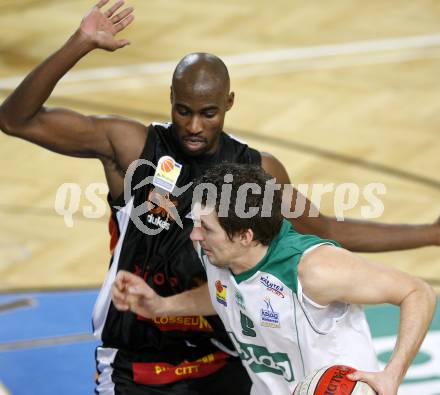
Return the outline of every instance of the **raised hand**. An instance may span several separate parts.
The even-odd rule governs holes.
[[[114,51],[131,43],[126,39],[116,39],[116,34],[123,30],[134,20],[133,7],[128,7],[117,13],[116,12],[123,6],[124,2],[123,0],[116,1],[107,11],[103,11],[102,7],[107,4],[110,0],[100,0],[89,12],[83,19],[80,25],[79,30],[89,38],[96,47],[110,51]]]

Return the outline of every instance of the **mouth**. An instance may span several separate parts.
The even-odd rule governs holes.
[[[205,254],[207,255],[211,255],[211,254],[210,250],[207,249],[202,246],[202,248]]]
[[[202,149],[206,146],[207,143],[205,139],[199,138],[189,137],[185,137],[184,139],[183,137],[183,142],[186,148],[190,151],[198,151]]]

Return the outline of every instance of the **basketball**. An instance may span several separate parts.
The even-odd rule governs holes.
[[[342,365],[335,365],[333,366],[328,366],[315,370],[300,382],[294,390],[293,395],[377,395],[377,393],[366,383],[359,381],[352,381],[345,377],[346,375],[357,370],[354,368]]]
[[[167,173],[174,169],[174,163],[172,159],[165,159],[161,164],[161,170]]]

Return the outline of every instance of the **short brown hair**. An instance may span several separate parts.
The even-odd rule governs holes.
[[[195,200],[206,206],[209,198],[215,201],[215,209],[221,226],[225,231],[230,239],[244,230],[252,229],[254,236],[254,240],[264,245],[269,245],[272,240],[280,231],[283,219],[281,212],[281,191],[276,189],[273,193],[273,198],[268,212],[264,210],[265,194],[268,184],[273,178],[259,166],[241,164],[224,163],[214,166],[205,172],[205,174],[196,181],[195,187],[210,184],[215,186],[217,192],[214,196],[206,189],[202,195],[197,198],[195,193]],[[258,209],[255,215],[242,217],[236,213],[237,203],[244,209],[254,208]],[[230,197],[226,203],[222,201],[222,193],[220,193],[226,185],[230,185]],[[248,193],[250,183],[261,191],[256,193]],[[242,185],[247,192],[243,194],[243,188],[239,190]]]

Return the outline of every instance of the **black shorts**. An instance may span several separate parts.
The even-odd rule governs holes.
[[[218,352],[204,357],[202,361],[188,362],[176,366],[163,363],[152,363],[142,364],[138,367],[122,358],[115,358],[117,352],[111,357],[111,349],[101,349],[101,355],[98,347],[97,354],[99,375],[95,392],[102,395],[160,395],[164,394],[183,395],[245,395],[250,394],[251,386],[251,381],[239,358],[230,356],[222,352]],[[151,384],[152,380],[156,384]],[[194,377],[198,375],[202,377]]]

